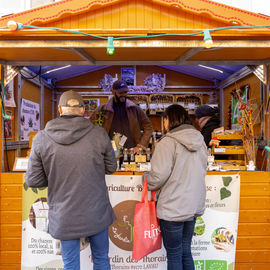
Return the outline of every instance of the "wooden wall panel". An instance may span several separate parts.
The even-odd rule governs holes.
[[[211,82],[198,78],[188,75],[171,70],[169,70],[165,68],[157,66],[136,66],[137,84],[138,85],[144,85],[144,81],[146,77],[154,73],[158,73],[162,75],[166,74],[166,85],[169,86],[180,85],[205,86],[214,85]],[[208,90],[206,89],[201,90],[197,89],[191,89],[193,90],[188,90],[191,91],[202,91],[204,92]],[[182,91],[187,91],[182,89],[180,91],[179,89],[175,91],[177,91],[181,92]],[[211,91],[212,93],[212,88]]]
[[[175,85],[179,86],[183,85],[202,86],[210,86],[214,84],[211,82],[181,73],[156,66],[136,66],[136,85],[144,85],[144,81],[146,77],[154,73],[158,73],[162,75],[166,74],[166,85],[171,86]],[[74,85],[85,86],[89,85],[91,86],[95,86],[99,85],[100,81],[104,76],[105,74],[109,74],[113,77],[117,77],[121,80],[121,66],[112,66],[107,68],[99,70],[82,75],[58,82],[56,86],[70,85]],[[213,89],[203,89],[195,88],[193,89],[164,89],[167,91],[176,91],[180,93],[183,92],[191,92],[193,91],[204,92],[208,91],[212,93]],[[100,91],[100,88],[96,89],[80,89],[80,91]]]
[[[26,80],[25,80],[22,86],[21,91],[21,98],[28,100],[29,100],[36,103],[40,103],[40,90],[37,86]]]
[[[23,98],[40,104],[40,91],[39,87],[32,83],[26,80],[24,80],[21,91],[21,97]],[[44,110],[44,127],[48,121],[52,119],[52,102],[51,90],[45,87],[44,88],[44,108],[40,108],[41,111]],[[9,141],[18,141],[17,126],[19,124],[18,115],[18,107],[15,108],[8,108],[5,110],[11,110],[13,115],[15,116],[15,120],[12,123],[12,138],[6,140]],[[8,167],[7,162],[6,153],[4,157],[5,161],[5,172],[12,171],[15,159],[17,152],[14,150],[7,151],[8,161]],[[17,96],[18,89],[17,91],[18,86],[17,77],[14,80],[14,95]],[[21,149],[21,157],[26,157],[28,149]],[[15,99],[16,103],[21,102]]]
[[[0,203],[0,257],[0,270],[16,270],[20,269],[21,245],[22,216],[22,178],[23,174],[19,173],[2,173],[0,176],[0,186],[1,190]]]
[[[72,16],[52,22],[48,24],[43,24],[43,26],[58,27],[68,29],[117,29],[119,32],[119,29],[173,29],[200,29],[220,27],[224,26],[224,23],[214,20],[207,14],[197,14],[195,15],[185,11],[175,5],[174,7],[170,7],[149,1],[137,0],[122,1],[121,2],[96,9],[94,7],[88,12],[83,13],[78,16]]]
[[[270,176],[270,172],[240,172],[241,180],[240,207],[238,233],[236,252],[236,270],[263,270],[270,269],[270,196],[269,192]],[[0,231],[1,235],[0,248],[0,270],[13,269],[20,269],[21,239],[22,207],[22,173],[2,173],[0,176],[1,195],[0,200],[1,204],[0,213]],[[210,175],[217,174],[232,174],[232,172],[209,172]],[[125,175],[130,173],[123,172]]]
[[[45,127],[47,122],[51,120],[53,118],[52,115],[52,90],[45,87],[44,88],[44,109],[43,107],[44,113],[44,127]]]

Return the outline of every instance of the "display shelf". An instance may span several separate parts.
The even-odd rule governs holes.
[[[212,139],[214,138],[221,141],[222,142],[223,140],[228,142],[229,141],[233,144],[233,141],[237,141],[241,140],[241,145],[224,145],[219,145],[219,147],[212,146],[212,155],[217,156],[215,155],[221,155],[228,156],[228,160],[216,160],[216,156],[215,159],[214,164],[219,166],[224,170],[246,170],[246,152],[243,146],[243,137],[241,133],[239,132],[235,132],[232,134],[227,134],[223,132],[224,133],[217,134],[213,132],[212,135]]]
[[[234,147],[236,146],[221,146],[217,148],[215,148],[213,149],[213,153],[216,154],[221,155],[219,154],[223,155],[221,154],[228,155],[245,155],[245,151],[243,147],[238,146]]]
[[[246,170],[245,161],[243,160],[216,160],[215,163],[215,165],[221,166],[223,170]]]
[[[220,140],[243,140],[243,136],[239,133],[235,133],[237,134],[214,134],[213,136]]]

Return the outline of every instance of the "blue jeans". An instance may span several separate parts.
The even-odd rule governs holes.
[[[110,266],[108,254],[109,250],[109,246],[108,229],[91,236],[87,237],[90,244],[92,255],[94,265],[93,270],[111,270]],[[73,239],[75,240],[61,241],[62,257],[64,264],[64,270],[80,270],[80,239]]]
[[[167,254],[167,270],[195,270],[194,263],[191,252],[191,242],[194,230],[196,218],[195,220],[183,222],[176,222],[170,221],[160,220],[160,224],[163,241]]]

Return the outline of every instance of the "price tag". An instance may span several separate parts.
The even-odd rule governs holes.
[[[124,135],[122,135],[119,143],[120,146],[124,146],[125,143],[127,139],[128,138]]]
[[[226,149],[224,148],[215,148],[214,151],[216,153],[225,153],[226,151]]]
[[[141,162],[145,163],[146,161],[146,155],[135,155],[135,162],[137,163],[141,163]]]

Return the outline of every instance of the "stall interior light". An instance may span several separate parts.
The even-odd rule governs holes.
[[[223,71],[215,68],[203,65],[199,64],[198,66],[208,69],[216,71],[221,73],[225,73]]]
[[[207,47],[207,49],[212,47],[213,45],[213,41],[211,36],[210,33],[209,29],[206,29],[203,31],[204,35],[204,45],[206,49]]]
[[[109,56],[113,56],[114,54],[114,46],[113,42],[114,38],[112,37],[108,37],[107,48],[107,55]]]
[[[72,65],[67,65],[65,66],[64,66],[57,68],[52,69],[44,73],[44,74],[48,74],[52,72],[67,68],[71,66]]]

